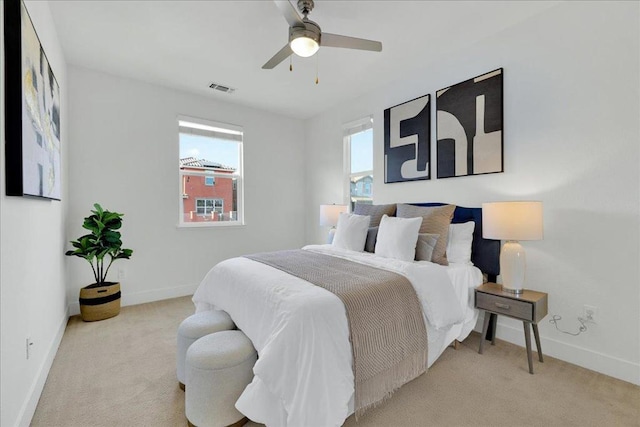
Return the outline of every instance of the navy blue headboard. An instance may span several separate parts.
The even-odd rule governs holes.
[[[500,251],[500,240],[486,239],[482,237],[482,208],[471,208],[456,206],[453,218],[451,223],[462,223],[470,221],[475,221],[475,227],[473,235],[472,252],[471,260],[475,266],[488,275],[489,281],[496,282],[496,277],[500,272],[500,265],[499,261]],[[441,206],[445,203],[410,203],[416,206]]]

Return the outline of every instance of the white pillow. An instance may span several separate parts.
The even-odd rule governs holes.
[[[412,218],[405,218],[389,217],[385,214],[382,218],[379,226],[375,250],[375,254],[384,257],[397,259],[405,261],[413,261],[415,256],[415,252],[419,229],[422,223],[422,217]]]
[[[474,265],[471,261],[471,255],[473,238],[473,234],[476,222],[470,221],[469,222],[457,224],[451,224],[449,228],[449,239],[446,251],[446,255],[449,262],[468,264],[469,265]]]
[[[360,215],[345,213],[340,213],[334,238],[333,237],[332,245],[340,248],[363,252],[365,244],[370,221],[370,216]]]

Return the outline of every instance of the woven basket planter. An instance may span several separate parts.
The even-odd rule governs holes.
[[[79,300],[81,316],[84,321],[97,321],[113,317],[119,314],[121,305],[121,300],[120,283],[106,282],[102,284],[95,283],[80,290]]]

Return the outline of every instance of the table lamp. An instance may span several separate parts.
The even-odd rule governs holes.
[[[331,243],[340,214],[341,213],[347,212],[348,206],[346,205],[339,205],[334,204],[330,205],[320,205],[320,226],[327,226],[331,227],[327,240],[327,243]]]
[[[503,284],[503,290],[517,294],[522,293],[525,281],[526,259],[524,248],[520,245],[519,240],[541,240],[543,236],[543,211],[542,202],[536,201],[512,201],[508,202],[482,203],[483,238],[505,240],[500,256],[500,268]]]

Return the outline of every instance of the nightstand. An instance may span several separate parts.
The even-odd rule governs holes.
[[[530,324],[533,329],[539,361],[543,363],[543,359],[537,323],[547,315],[548,306],[547,301],[548,297],[546,293],[529,290],[524,290],[520,295],[503,291],[502,286],[495,283],[485,283],[475,289],[475,307],[485,311],[483,330],[479,349],[479,353],[483,354],[483,347],[490,319],[495,317],[499,314],[523,321],[529,369],[530,374],[534,373],[533,368],[530,333]],[[495,327],[490,341],[495,345]]]

